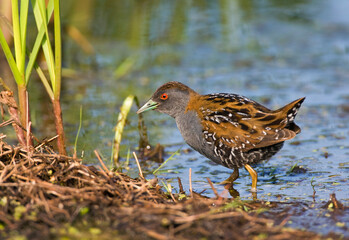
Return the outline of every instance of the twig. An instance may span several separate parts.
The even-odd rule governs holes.
[[[99,161],[103,168],[108,174],[109,170],[105,165],[100,156],[97,150],[94,150],[94,152]]]
[[[314,180],[314,176],[311,180],[311,183],[310,181],[313,191],[313,196],[312,194],[313,202],[317,201],[315,200],[316,194],[315,185],[313,184]]]
[[[12,154],[15,150],[16,149],[10,149],[0,154],[0,158],[8,154]]]
[[[139,171],[139,173],[140,177],[144,180],[145,179],[140,165],[139,161],[135,152],[133,152],[134,157],[136,161]]]
[[[41,147],[54,140],[59,137],[58,136],[58,135],[55,136],[47,140],[45,140],[37,146],[36,145],[35,150],[37,150]]]
[[[0,185],[3,181],[3,179],[7,172],[7,170],[8,166],[5,166],[2,170],[0,177]]]
[[[279,227],[283,227],[288,221],[290,219],[291,215],[288,215],[287,217],[283,219],[279,225]]]
[[[183,224],[182,224],[177,227],[174,229],[174,233],[176,233],[184,230],[185,229],[186,229],[192,226],[193,222],[188,222]]]
[[[169,192],[169,193],[171,197],[175,204],[176,203],[178,202],[173,195],[172,192]]]
[[[27,91],[25,92],[26,96],[26,113],[25,111],[27,121],[26,122],[26,146],[28,155],[29,157],[30,151],[30,144],[32,143],[31,140],[30,136],[31,132],[31,121],[28,119],[30,119],[29,110],[29,104],[28,93]]]
[[[18,113],[18,109],[15,99],[14,101],[13,93],[10,91],[1,91],[0,94],[0,103],[8,106],[8,112],[13,120],[14,120],[12,124],[17,136],[19,142],[22,146],[26,146],[25,135],[24,137],[24,132],[21,125],[18,123],[20,123],[20,119]]]
[[[166,182],[162,181],[162,182],[168,193],[171,197],[174,202],[177,203],[177,201],[174,197],[172,193],[172,189],[171,185]]]
[[[164,240],[168,239],[168,236],[164,235],[163,235],[152,230],[141,227],[143,228],[139,229],[143,232],[145,232],[148,236],[157,240]]]
[[[27,124],[27,130],[26,135],[27,133],[26,138],[26,142],[27,146],[26,144],[27,149],[28,153],[27,151],[28,157],[30,153],[32,149],[33,148],[30,148],[31,141],[30,137],[31,133],[31,126],[32,124],[30,120]]]
[[[212,220],[225,218],[241,216],[243,214],[240,212],[228,212],[215,214],[211,212],[203,212],[205,213],[200,213],[195,215],[191,215],[186,217],[178,217],[174,218],[174,223],[177,224],[182,224],[199,220],[204,219],[208,220],[208,219]]]
[[[105,177],[108,177],[106,172],[105,172],[101,166],[98,166],[98,168]]]
[[[185,194],[184,188],[183,190],[183,186],[180,178],[178,177],[177,177],[179,188],[179,192],[183,194],[184,192]]]
[[[219,195],[211,180],[207,177],[207,180],[211,187],[213,191],[217,198],[219,198]]]
[[[192,182],[192,170],[193,169],[189,168],[189,188],[191,196],[192,197],[193,197]]]
[[[147,134],[147,129],[144,122],[143,116],[142,114],[138,114],[138,129],[140,137],[139,144],[139,149],[143,149],[147,146],[150,145],[149,142]],[[142,107],[140,106],[138,98],[135,95],[135,101],[138,108]]]
[[[5,121],[0,124],[0,127],[3,127],[13,123],[14,122],[13,118],[9,118],[11,119]]]
[[[50,207],[44,194],[42,190],[40,191],[39,192],[39,198],[38,196],[37,200],[40,199],[42,203],[43,204],[47,214],[48,214],[50,218],[54,218],[53,217]]]

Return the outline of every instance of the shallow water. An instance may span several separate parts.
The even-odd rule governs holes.
[[[119,108],[127,95],[135,93],[143,104],[158,86],[170,80],[181,81],[201,93],[226,92],[238,93],[258,101],[271,108],[275,109],[305,95],[306,99],[295,121],[302,129],[302,133],[285,144],[282,150],[269,161],[255,167],[259,175],[258,186],[258,199],[272,201],[302,202],[308,206],[305,213],[293,216],[288,225],[295,227],[302,227],[323,233],[335,231],[348,236],[349,216],[348,211],[334,221],[328,221],[327,210],[318,210],[329,198],[330,193],[336,193],[337,199],[349,206],[349,67],[349,18],[347,12],[349,2],[345,0],[281,1],[157,1],[153,2],[125,1],[66,1],[62,2],[63,25],[77,27],[93,46],[96,54],[88,54],[65,33],[64,40],[64,63],[66,67],[78,71],[64,81],[62,101],[67,135],[72,147],[78,126],[79,108],[83,106],[82,132],[78,144],[78,152],[83,154],[85,164],[99,164],[92,151],[97,148],[109,164],[114,125]],[[144,113],[151,142],[166,145],[166,158],[181,147],[181,153],[166,164],[158,176],[161,180],[170,182],[177,192],[176,178],[180,177],[187,192],[189,188],[188,168],[192,169],[193,190],[209,196],[215,196],[206,179],[210,178],[216,184],[231,175],[232,170],[216,165],[194,151],[183,151],[189,148],[183,141],[173,119],[156,112]],[[136,106],[129,115],[129,121],[124,133],[121,161],[125,161],[128,149],[134,152],[138,143]],[[235,185],[242,199],[251,199],[249,191],[251,180],[246,170],[240,169],[240,176]],[[115,77],[114,72],[127,57],[135,64],[121,77]],[[144,171],[151,172],[158,167],[158,163],[141,163]],[[296,164],[307,171],[297,174],[288,172]],[[132,158],[130,174],[137,177],[137,171]],[[41,106],[34,110],[38,113],[47,112],[48,106]],[[223,192],[223,186],[215,185],[219,192]],[[43,120],[37,119],[37,127],[41,126]],[[311,224],[316,216],[319,224]],[[44,127],[45,131],[52,132],[52,128]],[[32,97],[39,102],[42,96]],[[296,212],[305,208],[294,208]]]

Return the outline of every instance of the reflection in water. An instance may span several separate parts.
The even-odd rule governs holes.
[[[233,183],[229,183],[225,185],[224,188],[228,190],[230,195],[234,198],[236,198],[240,197],[240,193],[233,187]],[[252,192],[252,194],[256,194],[256,192]]]

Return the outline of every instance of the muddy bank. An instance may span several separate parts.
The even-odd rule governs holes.
[[[219,197],[213,198],[206,198],[195,193],[191,196],[184,193],[178,194],[170,194],[162,191],[156,180],[133,179],[122,173],[109,171],[102,163],[98,167],[82,165],[81,160],[55,154],[48,145],[41,145],[29,152],[22,148],[10,146],[1,140],[0,169],[0,216],[1,238],[24,236],[29,239],[44,238],[59,238],[65,236],[73,238],[84,238],[98,237],[102,239],[106,238],[135,239],[197,239],[201,238],[212,239],[252,239],[256,238],[281,239],[320,239],[329,237],[336,238],[341,236],[335,235],[321,236],[314,232],[292,229],[284,226],[293,212],[288,210],[284,204],[275,202],[243,201]],[[270,211],[273,209],[284,209],[277,211]]]

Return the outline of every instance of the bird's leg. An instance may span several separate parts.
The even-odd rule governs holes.
[[[251,192],[257,192],[257,181],[258,177],[257,173],[250,165],[246,164],[244,166],[251,176],[252,178],[252,185]]]
[[[224,185],[225,184],[230,184],[234,182],[239,176],[239,169],[236,167],[234,167],[234,171],[230,176],[230,177],[220,183],[220,184]]]

